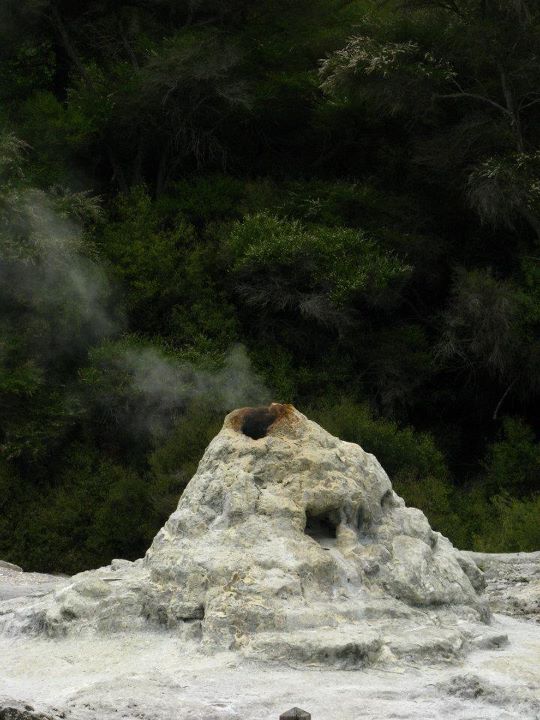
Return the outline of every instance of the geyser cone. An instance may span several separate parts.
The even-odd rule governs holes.
[[[231,649],[264,658],[278,658],[353,667],[428,653],[436,659],[456,656],[478,631],[478,621],[487,616],[477,594],[482,577],[474,564],[459,554],[447,539],[432,530],[422,511],[407,507],[392,489],[390,480],[374,456],[364,452],[360,446],[337,439],[289,405],[274,404],[264,408],[245,408],[229,413],[219,434],[210,443],[176,510],[154,540],[143,562],[77,575],[70,590],[46,604],[40,624],[55,631],[84,627],[105,628],[133,626],[161,626],[199,641],[204,649]]]
[[[447,539],[432,531],[423,513],[409,507],[394,493],[389,479],[375,458],[357,445],[338,440],[289,405],[273,404],[266,408],[245,408],[229,413],[219,434],[210,444],[175,513],[155,539],[145,559],[155,591],[146,603],[150,617],[176,627],[199,617],[203,642],[210,645],[274,654],[285,644],[297,647],[293,654],[307,654],[311,660],[337,653],[334,644],[357,642],[357,656],[378,653],[384,643],[377,624],[395,615],[425,621],[426,610],[461,606],[472,619],[481,612],[473,582],[479,581],[479,573],[457,553]]]

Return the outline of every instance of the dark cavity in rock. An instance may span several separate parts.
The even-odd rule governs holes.
[[[315,514],[308,511],[306,514],[306,520],[305,533],[319,543],[324,543],[324,541],[336,539],[337,527],[338,523],[335,511],[331,511],[321,514]]]
[[[270,407],[258,407],[247,410],[244,416],[241,428],[242,433],[251,438],[256,440],[265,437],[269,428],[278,417],[278,412],[276,408]]]

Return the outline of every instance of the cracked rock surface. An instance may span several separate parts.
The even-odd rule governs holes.
[[[176,510],[157,535],[144,558],[133,563],[116,559],[109,567],[76,575],[46,595],[24,599],[16,598],[0,604],[0,623],[6,633],[30,632],[55,637],[87,631],[125,631],[162,628],[186,640],[195,640],[204,651],[233,650],[247,656],[280,662],[285,656],[296,663],[349,668],[420,658],[437,662],[457,659],[468,647],[501,642],[500,635],[488,629],[489,612],[478,594],[485,582],[475,563],[430,526],[422,511],[406,507],[375,457],[357,445],[339,440],[290,406],[274,404],[266,408],[246,408],[229,413],[219,434],[210,443]]]
[[[540,623],[540,551],[527,553],[488,553],[468,552],[464,553],[483,571],[486,583],[485,596],[494,612],[502,613],[530,619]]]

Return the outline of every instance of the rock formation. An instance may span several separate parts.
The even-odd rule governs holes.
[[[533,620],[540,624],[540,551],[535,552],[497,553],[464,552],[484,573],[486,583],[485,596],[491,609],[495,612]]]
[[[273,404],[267,408],[246,408],[229,413],[222,429],[208,447],[175,512],[155,538],[144,559],[132,563],[117,560],[108,567],[74,576],[69,584],[44,597],[24,602],[14,600],[0,604],[0,620],[5,632],[24,630],[57,635],[86,630],[119,630],[160,627],[198,642],[205,652],[226,649],[269,660],[350,667],[426,656],[433,660],[453,659],[470,645],[498,644],[505,639],[485,627],[490,615],[478,594],[483,585],[483,576],[473,561],[457,551],[445,537],[432,530],[422,511],[406,507],[377,460],[359,446],[335,438],[289,405]]]

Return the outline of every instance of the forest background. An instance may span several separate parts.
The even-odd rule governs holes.
[[[289,401],[332,433],[374,452],[407,502],[423,509],[434,526],[462,548],[496,551],[540,549],[540,447],[537,440],[540,366],[540,3],[535,0],[294,0],[3,0],[0,14],[0,556],[34,570],[72,572],[110,562],[113,557],[138,558],[173,508],[226,411],[243,404]]]

